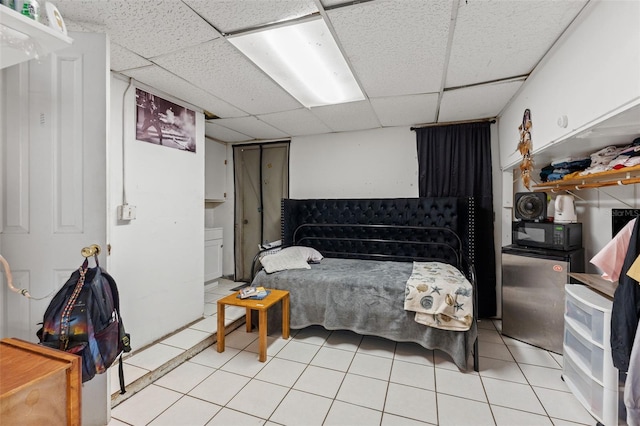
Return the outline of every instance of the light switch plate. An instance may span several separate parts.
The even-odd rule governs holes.
[[[121,205],[117,207],[117,212],[119,221],[120,220],[134,220],[136,217],[136,207],[131,205],[125,204],[126,205]]]

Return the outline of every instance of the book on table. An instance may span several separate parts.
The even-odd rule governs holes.
[[[251,286],[243,289],[239,291],[238,297],[242,299],[246,299],[259,300],[263,299],[271,292],[263,287],[255,287]]]

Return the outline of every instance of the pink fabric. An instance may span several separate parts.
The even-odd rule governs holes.
[[[618,280],[622,268],[629,244],[630,239],[636,219],[632,219],[625,227],[621,229],[611,241],[589,261],[601,270],[603,279],[613,282]]]

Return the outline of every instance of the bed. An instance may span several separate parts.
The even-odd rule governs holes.
[[[437,349],[447,353],[461,370],[468,370],[468,360],[473,357],[474,370],[478,371],[477,312],[477,295],[473,263],[475,246],[474,233],[474,198],[437,197],[373,199],[282,199],[282,247],[302,246],[316,249],[324,258],[319,262],[310,264],[308,269],[289,269],[271,273],[259,270],[252,280],[252,285],[290,291],[290,328],[298,329],[318,324],[329,330],[348,330],[364,335],[377,336],[399,342],[414,342],[428,349]],[[404,309],[407,281],[411,276],[414,263],[435,261],[454,266],[461,271],[473,287],[473,318],[467,331],[444,330],[420,324],[414,320],[414,313]],[[270,331],[278,328],[280,312],[270,313],[268,327]]]

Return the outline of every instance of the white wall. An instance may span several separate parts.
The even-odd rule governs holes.
[[[365,131],[338,133],[292,138],[290,150],[290,198],[387,198],[417,197],[419,191],[418,184],[418,169],[415,132],[406,127],[399,127]]]
[[[204,302],[204,226],[203,221],[204,179],[204,116],[196,111],[196,154],[135,140],[135,85],[128,91],[124,100],[124,124],[122,120],[123,96],[129,84],[114,74],[111,78],[111,136],[108,142],[109,197],[108,204],[108,241],[111,246],[110,271],[119,286],[124,323],[132,338],[132,349],[137,350],[203,316]],[[124,127],[124,150],[127,202],[137,207],[137,219],[128,222],[117,221],[116,207],[122,203],[123,123]],[[177,100],[158,92],[154,93],[179,104]]]

